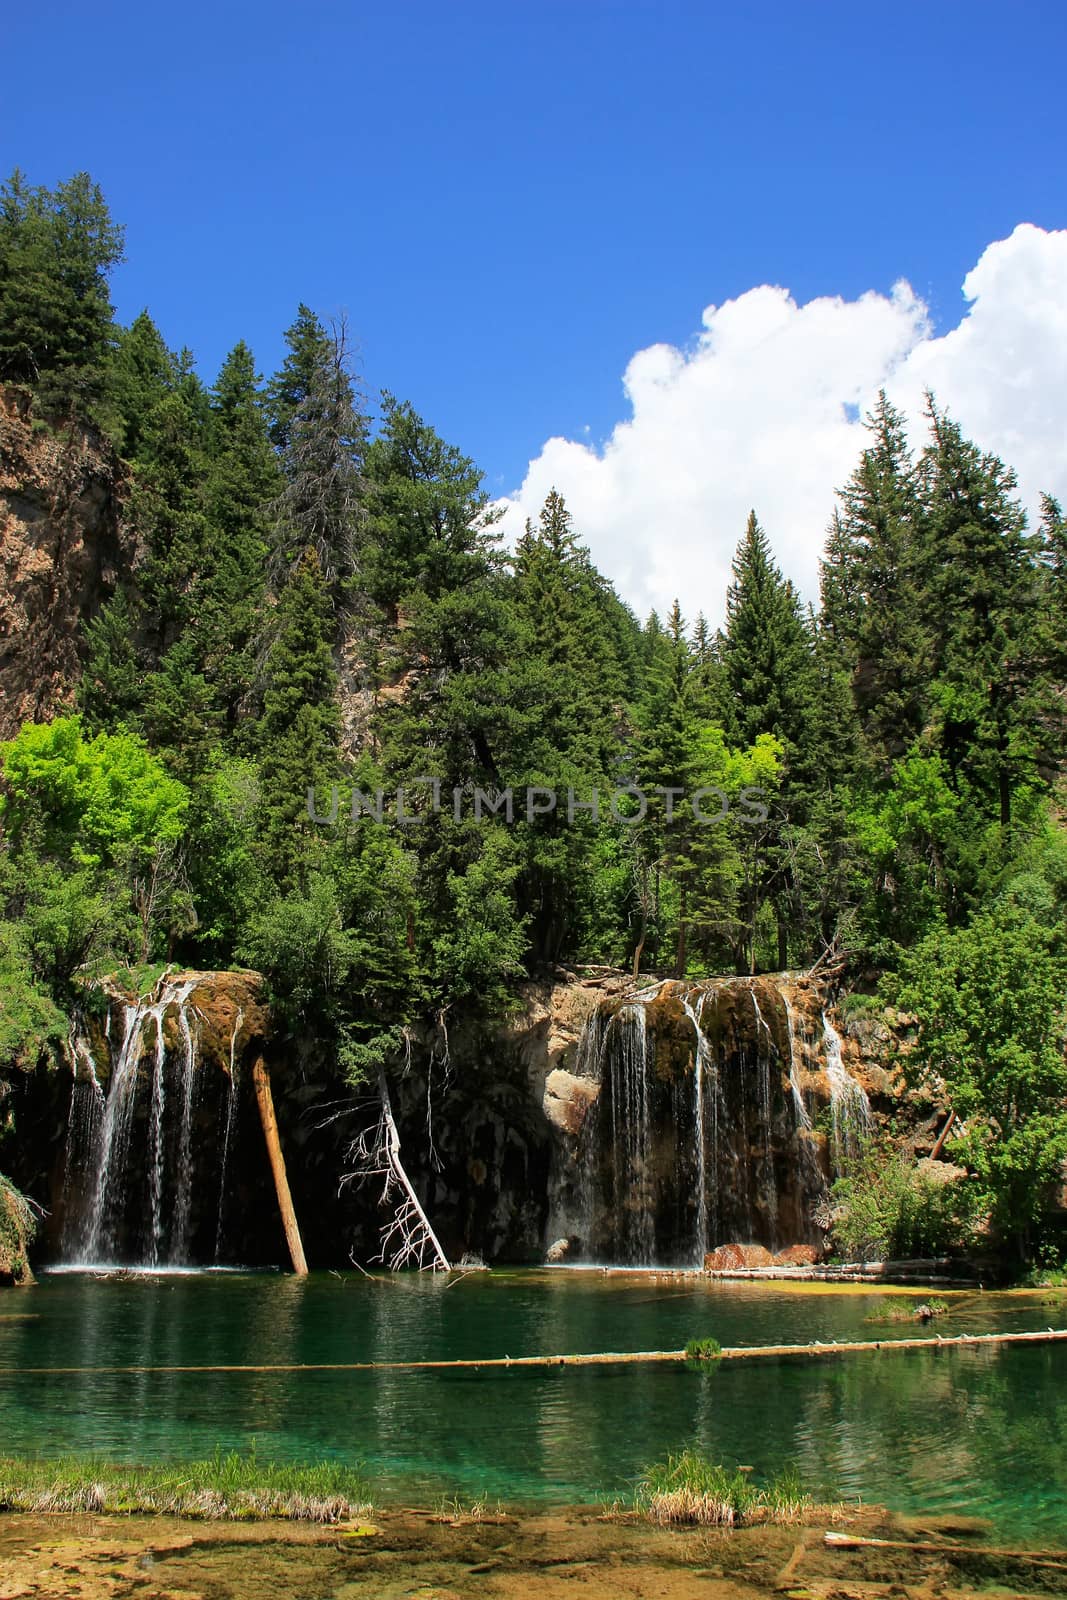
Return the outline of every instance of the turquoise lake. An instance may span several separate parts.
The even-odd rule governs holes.
[[[645,1465],[669,1451],[694,1443],[718,1461],[749,1465],[761,1476],[793,1461],[817,1496],[882,1502],[902,1512],[967,1512],[1020,1539],[1067,1541],[1067,1346],[1024,1346],[731,1363],[704,1374],[667,1366],[420,1372],[104,1372],[98,1368],[395,1361],[680,1348],[691,1337],[713,1336],[726,1346],[911,1336],[914,1324],[871,1325],[885,1294],[559,1270],[530,1270],[441,1277],[287,1276],[230,1272],[109,1279],[58,1273],[0,1300],[0,1454],[12,1455],[98,1454],[124,1463],[192,1457],[256,1442],[261,1457],[363,1463],[379,1498],[423,1505],[454,1495],[518,1503],[571,1503],[627,1496]],[[1032,1330],[1064,1325],[1067,1295],[975,1293],[955,1296],[936,1330],[946,1333]]]

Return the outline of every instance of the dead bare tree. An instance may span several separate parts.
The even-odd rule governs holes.
[[[379,1255],[372,1257],[393,1271],[406,1267],[450,1271],[451,1266],[402,1165],[399,1134],[393,1114],[384,1065],[378,1071],[379,1113],[377,1121],[355,1140],[348,1153],[355,1169],[345,1178],[344,1183],[377,1178],[383,1180],[380,1205],[389,1209],[381,1230]]]

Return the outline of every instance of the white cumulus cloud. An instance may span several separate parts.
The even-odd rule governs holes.
[[[1067,230],[1050,232],[1022,223],[1009,238],[990,244],[962,284],[968,306],[959,327],[937,335],[923,301],[901,280],[889,296],[869,291],[854,301],[823,297],[799,306],[785,288],[762,285],[703,313],[702,328],[689,351],[660,343],[633,355],[623,379],[630,411],[600,450],[575,440],[550,438],[530,465],[521,488],[505,501],[504,531],[514,539],[554,485],[565,497],[579,532],[598,565],[639,613],[667,609],[676,595],[689,619],[701,608],[713,623],[721,620],[732,555],[750,508],[755,507],[782,566],[808,600],[818,600],[818,563],[836,491],[851,473],[866,438],[859,422],[883,386],[913,421],[912,442],[922,442],[923,391],[930,387],[973,439],[1018,469],[1021,498],[1033,510],[1042,489],[1067,498]]]

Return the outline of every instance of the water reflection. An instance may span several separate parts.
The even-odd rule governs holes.
[[[69,1276],[49,1280],[17,1302],[37,1315],[0,1322],[0,1436],[4,1452],[98,1452],[124,1461],[195,1455],[246,1445],[253,1434],[263,1455],[364,1461],[377,1480],[403,1495],[483,1494],[510,1500],[579,1500],[627,1492],[648,1461],[694,1441],[715,1458],[769,1472],[796,1460],[809,1484],[826,1495],[884,1500],[903,1510],[968,1510],[991,1517],[1015,1536],[1054,1537],[1067,1525],[1067,1353],[1062,1346],[988,1348],[726,1365],[700,1375],[665,1366],[401,1372],[181,1373],[159,1367],[416,1360],[621,1348],[676,1348],[694,1334],[714,1333],[724,1344],[846,1339],[871,1333],[864,1320],[880,1302],[874,1295],[798,1295],[755,1286],[661,1285],[575,1274],[517,1273],[391,1280],[238,1276],[98,1282]],[[1040,1298],[986,1296],[956,1300],[947,1332],[1041,1327],[1058,1318]],[[36,1375],[28,1368],[131,1366],[147,1370]]]

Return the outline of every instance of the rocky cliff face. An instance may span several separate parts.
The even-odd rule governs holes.
[[[25,719],[43,720],[70,704],[80,671],[81,626],[96,613],[132,562],[131,536],[122,529],[120,512],[126,481],[124,466],[99,434],[82,428],[59,434],[31,421],[26,392],[0,386],[0,740],[11,737]]]
[[[785,1259],[813,1258],[823,1244],[815,1215],[860,1119],[890,1115],[914,1128],[916,1155],[929,1148],[937,1111],[909,1104],[893,1064],[894,1039],[879,1020],[850,1030],[819,984],[791,974],[637,986],[620,976],[594,981],[561,974],[558,981],[526,985],[519,1009],[502,1026],[475,1022],[413,1031],[408,1054],[388,1075],[405,1168],[451,1260],[539,1261],[557,1245],[556,1258],[695,1266],[706,1252],[760,1247]],[[353,1178],[352,1141],[377,1115],[374,1090],[347,1092],[309,1043],[276,1036],[259,975],[246,972],[172,972],[140,1000],[112,982],[87,1013],[72,1049],[72,1074],[41,1073],[26,1081],[16,1112],[27,1166],[11,1175],[47,1207],[42,1258],[279,1263],[285,1250],[250,1079],[252,1061],[262,1055],[269,1068],[293,1197],[311,1265],[374,1264],[387,1214],[379,1180]],[[108,1131],[106,1108],[119,1089],[128,1112]],[[111,1177],[104,1194],[98,1180],[105,1148]]]

